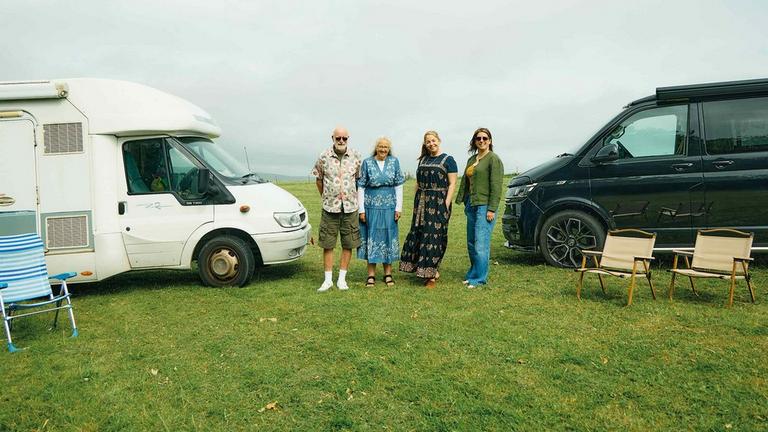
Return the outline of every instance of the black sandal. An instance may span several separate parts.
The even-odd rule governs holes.
[[[394,286],[395,284],[394,280],[391,274],[389,274],[384,276],[384,283],[388,286]]]
[[[373,276],[368,276],[365,286],[368,287],[374,287],[375,285],[375,277]]]

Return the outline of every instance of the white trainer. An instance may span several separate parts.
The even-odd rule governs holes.
[[[324,281],[323,283],[317,291],[320,292],[325,292],[329,290],[333,285],[333,282],[331,281]]]
[[[340,280],[338,281],[337,282],[337,286],[339,290],[348,290],[349,288],[349,287],[346,281]]]

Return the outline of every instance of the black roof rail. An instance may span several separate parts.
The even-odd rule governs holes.
[[[768,92],[768,79],[754,79],[752,80],[747,80],[723,82],[708,83],[678,86],[660,87],[656,89],[656,99],[660,101],[675,99],[687,99],[701,97],[762,93]]]

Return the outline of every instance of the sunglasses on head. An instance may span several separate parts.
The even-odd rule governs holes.
[[[347,136],[335,136],[333,137],[335,141],[341,141],[345,142],[350,138]]]
[[[490,139],[489,137],[483,136],[476,136],[475,139],[475,141],[489,141]]]

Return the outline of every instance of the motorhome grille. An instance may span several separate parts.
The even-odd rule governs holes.
[[[61,124],[48,124],[44,125],[44,145],[46,154],[69,153],[74,153],[83,152],[82,123],[63,123]]]
[[[89,242],[87,216],[82,215],[77,216],[55,217],[50,217],[46,218],[46,245],[48,249],[65,248],[71,248],[88,247]]]

